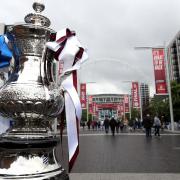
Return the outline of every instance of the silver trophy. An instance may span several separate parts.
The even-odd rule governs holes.
[[[8,45],[13,53],[13,62],[11,66],[11,71],[9,74],[9,78],[5,84],[0,90],[0,112],[2,116],[11,118],[13,122],[12,126],[4,134],[0,136],[0,179],[35,179],[54,180],[69,179],[65,171],[57,161],[55,154],[55,146],[59,143],[59,139],[52,130],[51,126],[55,118],[59,116],[64,107],[64,100],[61,89],[57,84],[54,79],[56,73],[54,70],[54,52],[46,48],[46,42],[54,41],[56,36],[56,32],[49,28],[50,24],[50,20],[42,15],[40,14],[45,8],[44,4],[40,2],[34,2],[33,7],[35,13],[28,14],[25,18],[25,24],[16,24],[8,27],[6,31],[9,40]]]

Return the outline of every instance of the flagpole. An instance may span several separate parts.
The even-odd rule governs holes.
[[[140,108],[140,113],[141,123],[143,121],[143,117],[142,108],[142,98],[141,100],[142,96],[141,98],[141,92],[140,83],[138,81],[138,86],[139,94]]]
[[[172,103],[171,88],[170,80],[169,71],[169,66],[168,61],[167,52],[165,44],[163,45],[165,46],[161,46],[149,47],[151,46],[143,47],[135,47],[135,50],[148,49],[163,49],[164,51],[164,59],[166,67],[165,66],[166,74],[166,78],[168,91],[169,101],[170,116],[171,122],[171,130],[174,131],[174,122],[173,107]]]

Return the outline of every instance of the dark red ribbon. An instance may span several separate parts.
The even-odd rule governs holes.
[[[60,60],[58,58],[60,53],[61,53],[66,43],[67,39],[71,37],[76,35],[75,32],[76,31],[70,31],[67,27],[66,31],[66,35],[62,37],[55,41],[61,45],[59,49],[55,52],[55,59],[58,60]]]

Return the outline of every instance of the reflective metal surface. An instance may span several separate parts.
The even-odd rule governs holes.
[[[0,179],[23,179],[54,180],[69,179],[67,174],[56,159],[54,153],[54,149],[59,142],[59,138],[53,133],[52,124],[54,120],[62,111],[64,107],[64,100],[61,88],[59,88],[54,80],[55,73],[54,70],[54,53],[50,50],[46,49],[46,42],[55,40],[56,32],[48,27],[50,23],[49,19],[39,14],[46,8],[43,4],[35,2],[33,6],[35,13],[28,14],[25,18],[26,24],[22,24],[12,25],[7,31],[7,36],[9,40],[9,46],[13,53],[13,57],[14,61],[11,70],[9,78],[5,84],[0,90],[0,114],[5,117],[9,117],[13,120],[13,124],[5,133],[0,136]],[[38,167],[33,169],[33,164]],[[17,170],[20,168],[21,171]]]
[[[56,158],[54,154],[54,150],[50,148],[45,148],[41,149],[26,149],[26,152],[17,149],[13,151],[5,149],[7,150],[0,149],[0,159],[1,157],[0,166],[1,169],[0,178],[4,180],[7,179],[26,179],[47,180],[68,180],[69,178],[65,170],[57,163]]]
[[[7,116],[13,118],[16,122],[18,128],[20,124],[23,128],[27,128],[27,133],[31,128],[31,132],[35,126],[35,128],[42,128],[45,121],[50,121],[61,113],[64,105],[64,100],[60,88],[56,86],[53,76],[56,72],[53,72],[53,67],[54,55],[52,51],[46,49],[45,45],[47,41],[53,41],[55,37],[55,31],[45,27],[34,24],[22,24],[18,25],[14,25],[8,32],[8,36],[10,40],[9,44],[12,49],[15,60],[15,63],[13,71],[7,83],[1,88],[0,93],[0,111],[3,116]],[[44,128],[48,129],[48,127],[44,127]]]

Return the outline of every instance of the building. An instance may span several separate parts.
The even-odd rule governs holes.
[[[140,91],[141,99],[141,103],[142,107],[145,107],[149,105],[150,95],[149,87],[148,84],[144,83],[141,83],[140,86]]]
[[[176,35],[171,41],[168,46],[168,60],[169,68],[170,80],[174,80],[178,82],[180,82],[180,30]]]
[[[118,105],[123,102],[124,98],[124,94],[99,94],[95,95],[92,95],[93,99],[92,97],[92,102],[96,104],[97,108],[97,113],[98,119],[103,120],[104,120],[105,116],[108,115],[109,117],[113,116],[118,117]]]

